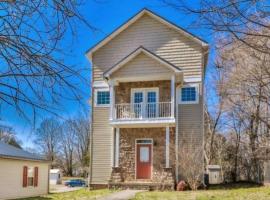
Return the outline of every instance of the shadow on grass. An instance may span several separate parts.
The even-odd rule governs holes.
[[[241,189],[254,188],[263,186],[260,184],[250,182],[238,182],[234,183],[229,183],[217,185],[210,185],[208,188],[208,190],[225,190],[237,189]]]
[[[54,198],[47,196],[38,196],[34,197],[30,197],[17,199],[12,199],[15,200],[53,200]],[[53,193],[48,193],[48,195],[51,195]]]

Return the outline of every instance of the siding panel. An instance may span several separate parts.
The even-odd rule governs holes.
[[[36,162],[19,160],[7,159],[0,158],[0,200],[20,198],[43,195],[47,194],[48,190],[48,177],[49,163]],[[24,187],[22,186],[23,180],[23,168],[24,166],[31,167],[38,167],[39,170],[38,185],[37,187]]]
[[[163,24],[152,18],[147,15],[144,15],[137,21],[97,51],[93,53],[94,75],[94,80],[98,80],[102,79],[102,74],[100,73],[105,71],[141,45],[180,68],[181,68],[188,73],[184,74],[188,77],[199,77],[202,75],[201,66],[202,65],[201,60],[202,56],[200,47],[194,42]]]
[[[93,140],[92,169],[92,184],[107,184],[111,174],[111,154],[113,134],[113,130],[111,126],[109,124],[109,108],[107,107],[94,107],[93,110]]]
[[[157,74],[161,76],[170,74],[172,72],[165,66],[161,66],[163,65],[143,53],[141,53],[132,60],[124,65],[124,66],[114,73],[112,77],[114,78],[123,77],[129,77],[146,76],[146,77],[153,74],[153,73]]]
[[[203,144],[203,112],[203,98],[201,93],[199,96],[199,103],[197,104],[178,104],[178,117],[177,122],[179,138],[179,149],[184,148],[185,148],[185,144],[188,143],[188,147],[192,147],[193,149],[198,148],[200,148],[202,153],[201,157],[202,159],[200,163],[202,164],[202,168],[201,174],[203,174],[204,169]],[[180,177],[182,177],[181,175],[181,171],[179,171],[180,173]]]

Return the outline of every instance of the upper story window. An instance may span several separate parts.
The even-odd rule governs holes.
[[[95,105],[98,106],[108,106],[110,103],[110,93],[108,89],[96,89],[95,96]]]
[[[180,103],[183,104],[193,104],[198,103],[199,99],[199,89],[198,85],[189,85],[182,87],[180,90]]]

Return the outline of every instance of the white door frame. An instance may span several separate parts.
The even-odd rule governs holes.
[[[151,171],[150,175],[151,173],[150,177],[151,177],[150,179],[152,180],[153,176],[152,178],[153,172],[153,139],[151,138],[136,138],[135,141],[135,180],[137,180],[137,147],[138,144],[150,144],[151,146]],[[148,140],[151,142],[147,143],[137,143],[138,140]],[[138,179],[139,180],[145,180],[143,179]]]

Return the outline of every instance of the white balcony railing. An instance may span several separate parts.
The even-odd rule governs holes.
[[[172,106],[173,106],[171,102],[159,102],[157,103],[131,103],[115,104],[115,106],[113,110],[113,120],[122,120],[151,119],[159,119],[170,118],[174,117],[172,113]]]

